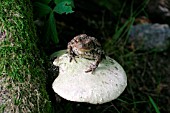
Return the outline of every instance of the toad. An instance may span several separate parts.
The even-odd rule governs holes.
[[[101,45],[96,38],[89,36],[88,36],[85,34],[81,34],[75,37],[68,43],[67,50],[68,53],[70,58],[70,63],[73,59],[76,63],[75,57],[80,57],[92,60],[95,60],[95,62],[91,64],[87,70],[84,72],[88,73],[86,72],[91,72],[93,73],[98,66],[99,64],[105,56],[104,52],[101,46]]]

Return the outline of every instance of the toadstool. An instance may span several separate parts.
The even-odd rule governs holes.
[[[77,62],[73,61],[74,62],[69,62],[69,56],[68,54],[64,54],[59,57],[59,58],[55,59],[53,63],[55,66],[59,66],[59,74],[57,78],[53,81],[52,87],[55,93],[67,100],[79,102],[84,102],[94,104],[102,104],[111,101],[115,99],[123,92],[127,85],[127,79],[126,74],[123,68],[113,59],[107,56],[106,55],[106,59],[103,59],[94,73],[85,73],[85,69],[94,61],[83,58],[76,58]]]

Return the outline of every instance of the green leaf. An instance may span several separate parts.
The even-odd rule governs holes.
[[[49,4],[51,0],[35,0],[38,2],[46,4]]]
[[[54,0],[54,2],[56,5],[64,1],[68,1],[66,0]]]
[[[66,14],[75,12],[71,9],[74,7],[74,6],[72,1],[70,0],[66,0],[68,1],[64,0],[61,2],[57,2],[58,4],[57,3],[54,9],[55,12],[61,14],[66,13]]]
[[[55,4],[57,5],[62,2],[71,2],[74,7],[73,0],[54,0]]]
[[[35,2],[34,5],[36,7],[37,15],[40,17],[46,16],[48,14],[53,10],[47,5],[39,2]]]
[[[68,51],[66,50],[61,50],[56,52],[55,52],[51,55],[50,56],[51,59],[58,57],[66,53]]]
[[[55,17],[54,19],[54,14],[55,13],[51,12],[48,20],[47,29],[46,37],[51,38],[56,45],[59,41],[58,36],[58,34],[56,28]]]

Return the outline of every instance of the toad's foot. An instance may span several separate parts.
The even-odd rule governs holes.
[[[89,68],[85,71],[86,73],[91,72],[93,73],[97,67],[97,65],[95,64],[91,64]]]
[[[70,63],[73,59],[77,64],[77,62],[75,58],[76,57],[74,54],[70,54],[69,57],[69,61]]]

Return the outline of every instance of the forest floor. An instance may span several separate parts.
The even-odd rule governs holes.
[[[83,103],[71,102],[61,98],[60,102],[56,102],[54,99],[54,93],[50,93],[50,97],[53,104],[54,110],[57,113],[117,113],[125,113],[123,112],[130,113],[153,113],[157,112],[166,113],[170,112],[170,88],[169,90],[170,82],[170,58],[170,54],[169,49],[161,52],[141,51],[134,51],[128,48],[129,46],[128,44],[122,45],[122,40],[123,42],[126,40],[123,36],[119,42],[114,44],[113,51],[108,55],[113,58],[121,64],[125,70],[127,75],[128,80],[128,84],[125,90],[118,99],[112,101],[101,105],[94,105]],[[90,4],[84,4],[81,2],[75,5],[75,12],[71,14],[67,15],[56,15],[56,23],[60,41],[58,45],[53,45],[49,48],[44,48],[45,52],[49,55],[58,50],[66,49],[68,42],[75,36],[84,33],[97,38],[102,42],[102,46],[109,42],[115,33],[115,30],[117,26],[117,23],[124,19],[123,17],[118,18],[121,20],[116,20],[111,13],[106,9],[102,7],[97,6],[93,4],[86,6]],[[109,47],[112,48],[112,45]]]

